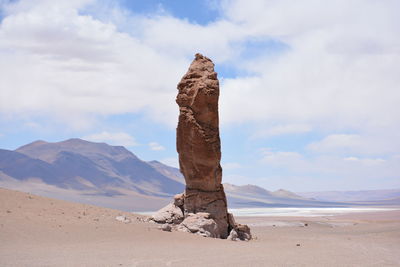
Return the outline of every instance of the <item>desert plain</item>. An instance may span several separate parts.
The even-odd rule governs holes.
[[[0,188],[0,266],[400,266],[400,210],[317,217],[236,217],[236,222],[248,224],[251,228],[254,239],[248,242],[208,238],[180,232],[165,232],[158,229],[158,225],[146,221],[146,216],[84,204],[68,202]],[[126,219],[125,221],[117,220],[118,215]]]

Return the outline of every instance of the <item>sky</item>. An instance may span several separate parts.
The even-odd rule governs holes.
[[[400,0],[345,0],[329,1],[307,0],[303,1],[283,0],[193,0],[147,1],[131,0],[0,0],[0,148],[13,150],[36,139],[54,142],[74,138],[125,146],[143,160],[157,160],[178,167],[175,143],[178,109],[176,102],[177,85],[198,51],[212,59],[220,81],[220,131],[222,146],[223,181],[239,185],[254,184],[273,191],[282,188],[293,191],[356,190],[400,188],[400,15]]]

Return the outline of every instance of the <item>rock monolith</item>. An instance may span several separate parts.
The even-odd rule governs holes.
[[[186,184],[186,188],[184,196],[184,214],[192,213],[205,212],[209,213],[212,219],[217,223],[219,235],[222,239],[228,236],[228,227],[227,202],[222,183],[222,169],[220,165],[221,153],[220,148],[219,125],[218,107],[219,91],[219,82],[217,78],[217,74],[214,70],[214,64],[210,59],[199,54],[196,54],[195,58],[190,66],[188,71],[183,77],[178,86],[179,91],[176,99],[180,112],[177,130],[177,150],[179,154],[179,161],[180,169],[185,178]]]
[[[219,96],[219,84],[213,63],[209,58],[197,53],[194,60],[178,85],[178,94],[176,100],[180,111],[177,129],[177,151],[179,155],[179,161],[180,169],[185,179],[186,185],[185,193],[175,196],[174,203],[159,211],[163,214],[154,214],[153,219],[163,218],[162,222],[173,221],[176,217],[169,219],[164,215],[176,214],[176,208],[181,208],[184,219],[176,229],[212,237],[227,238],[231,232],[240,239],[245,240],[251,239],[249,227],[235,223],[232,215],[227,212],[227,201],[222,183],[222,169],[220,164],[221,156],[219,130],[218,102]]]

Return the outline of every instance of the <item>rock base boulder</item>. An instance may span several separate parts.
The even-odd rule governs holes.
[[[218,236],[222,238],[226,238],[229,234],[228,229],[228,219],[226,198],[222,185],[219,191],[204,191],[193,189],[186,189],[184,195],[184,204],[183,206],[184,214],[198,213],[201,212],[210,214],[210,217],[217,223],[218,227]]]
[[[169,224],[178,224],[183,221],[184,218],[183,213],[181,208],[177,206],[173,203],[171,203],[166,206],[155,213],[151,218],[154,222],[162,224],[168,223]]]
[[[207,192],[203,194],[198,192],[191,191],[191,195],[185,198],[185,194],[179,194],[174,197],[174,202],[169,204],[155,213],[150,219],[156,223],[160,224],[159,230],[168,231],[178,231],[191,233],[202,236],[207,237],[227,239],[233,241],[248,241],[252,239],[250,228],[246,225],[236,223],[232,214],[228,213],[225,215],[218,214],[219,207],[218,206],[221,202],[219,198],[211,197],[219,194],[211,194]],[[189,199],[189,203],[185,202]],[[223,202],[225,206],[227,204]],[[221,230],[221,224],[223,227]]]
[[[206,237],[220,238],[218,226],[214,219],[212,219],[209,213],[200,212],[198,213],[189,213],[184,220],[176,229],[179,231],[188,232],[200,235]]]

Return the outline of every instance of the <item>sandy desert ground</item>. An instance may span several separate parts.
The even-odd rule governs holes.
[[[343,215],[332,217],[315,217],[311,218],[301,217],[240,217],[237,221],[251,225],[255,240],[248,242],[237,242],[207,238],[179,232],[165,232],[158,230],[155,224],[143,222],[144,216],[93,206],[62,201],[4,189],[0,189],[0,266],[400,266],[400,211],[381,212]],[[125,216],[132,221],[126,224],[115,219],[119,215]]]

